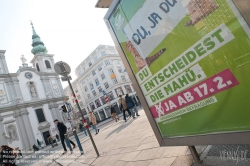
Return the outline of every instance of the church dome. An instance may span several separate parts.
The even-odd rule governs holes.
[[[39,36],[37,35],[35,30],[33,26],[33,23],[31,23],[33,32],[32,39],[32,47],[33,47],[31,51],[34,55],[41,54],[46,54],[47,52],[47,51],[46,47],[45,47],[43,42],[41,41]]]

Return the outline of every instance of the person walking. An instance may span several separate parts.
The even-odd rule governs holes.
[[[59,131],[60,139],[63,146],[64,151],[63,153],[64,155],[67,151],[65,144],[65,138],[64,134],[68,133],[67,132],[67,127],[62,123],[57,120],[59,119],[56,119],[54,120],[55,126],[56,124]],[[69,139],[68,139],[71,145],[72,144],[73,146],[73,150],[76,146],[75,143]]]
[[[57,133],[56,136],[57,141],[60,141],[59,136]]]
[[[37,138],[37,141],[38,147],[42,149],[43,147],[42,148],[41,143]]]
[[[84,132],[84,133],[87,137],[87,132],[85,128],[81,122],[79,124],[79,129]]]
[[[126,94],[125,99],[127,106],[131,113],[134,119],[135,117],[135,112],[137,117],[141,115],[138,114],[138,112],[137,108],[132,99],[128,94]]]
[[[96,136],[99,132],[99,128],[98,130],[96,126],[97,125],[96,118],[92,111],[88,112],[90,113],[90,126],[91,124],[93,128],[96,132]]]
[[[125,99],[122,98],[122,95],[119,95],[119,99],[118,102],[120,106],[119,105],[120,108],[123,112],[123,114],[125,122],[126,122],[126,118],[125,111],[127,111],[131,118],[131,112],[128,110],[127,105]]]
[[[112,117],[114,118],[116,122],[120,119],[118,117],[117,119],[116,111],[112,104],[110,104],[110,108]]]

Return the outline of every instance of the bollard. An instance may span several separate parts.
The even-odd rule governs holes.
[[[65,141],[67,145],[70,150],[71,154],[72,154],[73,149],[72,148],[69,141],[68,136],[66,133],[64,136],[65,137]]]
[[[75,129],[73,129],[73,133],[75,137],[77,144],[81,153],[82,156],[84,153],[83,149],[77,134]]]

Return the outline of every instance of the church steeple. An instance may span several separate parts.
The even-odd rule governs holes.
[[[47,52],[47,51],[46,47],[45,47],[43,42],[41,41],[39,36],[37,34],[33,26],[33,23],[31,22],[33,34],[32,37],[32,47],[33,47],[31,51],[34,55],[42,54],[46,54]]]

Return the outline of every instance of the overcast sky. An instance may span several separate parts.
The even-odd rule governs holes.
[[[21,64],[20,56],[23,54],[29,63],[33,56],[31,52],[32,46],[32,31],[30,23],[31,19],[36,31],[47,48],[49,54],[54,54],[55,62],[60,61],[65,61],[71,66],[73,79],[76,78],[74,71],[77,66],[100,44],[109,45],[114,45],[104,22],[103,18],[108,9],[95,8],[96,0],[36,0],[0,0],[0,50],[6,50],[6,55],[7,64],[11,73],[17,72],[18,69]],[[67,84],[63,83],[64,88]]]

